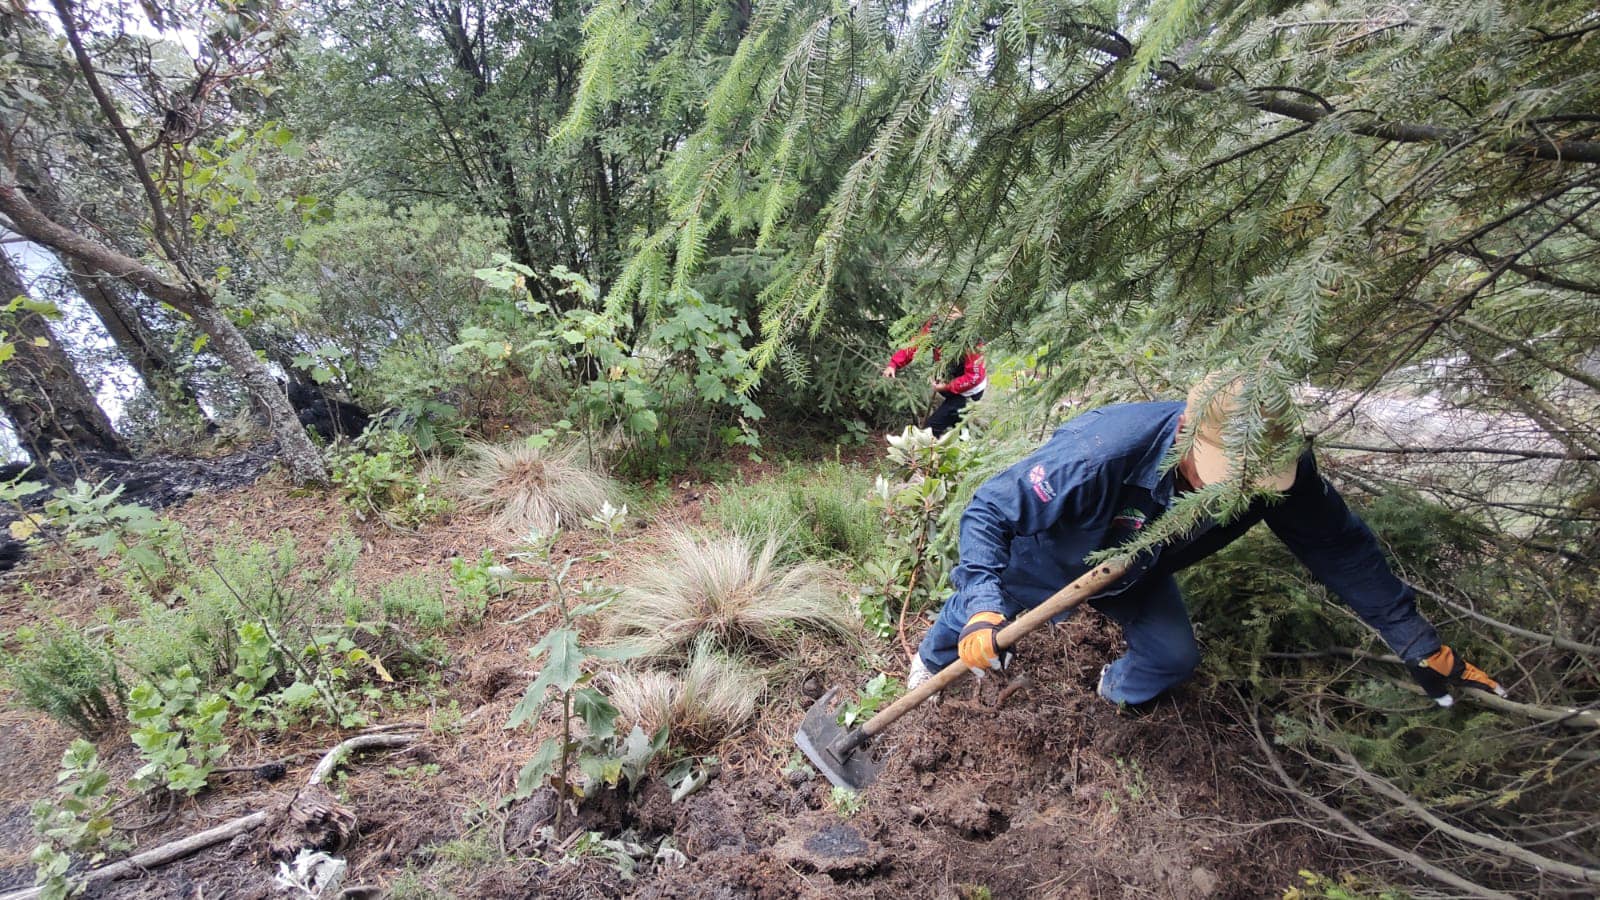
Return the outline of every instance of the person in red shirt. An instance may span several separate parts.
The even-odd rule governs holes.
[[[932,377],[933,389],[941,397],[941,402],[928,417],[923,426],[931,430],[936,437],[942,436],[957,424],[966,405],[981,399],[988,382],[982,342],[965,353],[952,354],[947,364]],[[933,320],[923,324],[918,341],[896,351],[882,373],[885,378],[895,378],[898,371],[911,363],[919,351],[923,339],[931,333]],[[945,362],[943,347],[935,346],[932,351],[936,367]],[[956,319],[962,316],[960,307],[953,307],[948,318]]]

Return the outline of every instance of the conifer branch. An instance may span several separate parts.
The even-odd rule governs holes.
[[[1499,900],[1512,900],[1511,895],[1489,889],[1435,865],[1419,855],[1382,840],[1355,822],[1342,812],[1324,802],[1306,790],[1286,771],[1261,728],[1259,708],[1251,708],[1250,723],[1259,746],[1284,789],[1344,829],[1350,839],[1380,851],[1430,877],[1463,891],[1469,896]]]
[[[1473,137],[1472,132],[1428,124],[1350,119],[1324,106],[1265,95],[1257,90],[1247,102],[1261,111],[1311,124],[1334,118],[1343,129],[1355,134],[1400,143],[1433,143],[1456,144]],[[1501,137],[1489,141],[1490,148],[1501,153],[1544,160],[1600,164],[1600,141],[1558,140],[1538,134]],[[1099,27],[1086,27],[1083,23],[1069,22],[1064,28],[1079,32],[1088,48],[1122,61],[1135,56],[1131,42],[1119,35],[1112,36]],[[1205,93],[1214,93],[1223,89],[1218,83],[1166,60],[1153,70],[1155,77],[1173,85]],[[1299,90],[1278,86],[1279,91]]]

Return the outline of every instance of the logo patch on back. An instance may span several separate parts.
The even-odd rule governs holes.
[[[1146,514],[1141,510],[1135,507],[1129,507],[1113,518],[1112,523],[1114,527],[1137,531],[1142,529],[1146,523]]]
[[[1055,489],[1048,483],[1046,469],[1041,465],[1036,465],[1028,471],[1028,479],[1036,496],[1043,502],[1049,502],[1055,495]]]

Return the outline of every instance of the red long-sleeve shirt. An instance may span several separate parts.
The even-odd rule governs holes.
[[[977,348],[964,354],[959,367],[951,365],[948,382],[937,387],[941,392],[969,396],[982,392],[987,386],[986,362],[982,352],[983,346],[980,342]],[[920,348],[917,343],[896,350],[889,363],[890,368],[897,371],[913,362]],[[933,352],[936,363],[942,360],[942,347],[935,346]],[[923,326],[919,335],[925,336],[931,332],[931,322]]]

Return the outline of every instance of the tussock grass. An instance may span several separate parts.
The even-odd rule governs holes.
[[[520,442],[508,444],[470,443],[450,468],[458,474],[447,483],[462,512],[492,515],[493,526],[519,536],[534,531],[548,534],[561,527],[574,527],[618,494],[614,481],[586,461],[584,449],[578,444],[532,448]]]
[[[707,641],[698,642],[687,664],[680,672],[656,671],[621,671],[609,674],[609,697],[624,721],[640,725],[649,734],[666,725],[674,743],[701,746],[713,745],[753,718],[757,700],[765,686],[764,675],[748,664],[712,649]]]
[[[805,631],[852,637],[856,630],[854,612],[840,593],[833,570],[816,563],[784,564],[782,538],[769,534],[761,538],[729,533],[700,538],[682,532],[673,537],[668,555],[636,569],[609,612],[608,626],[611,634],[641,648],[645,657],[685,659],[702,639],[725,652],[783,655],[795,649]]]

